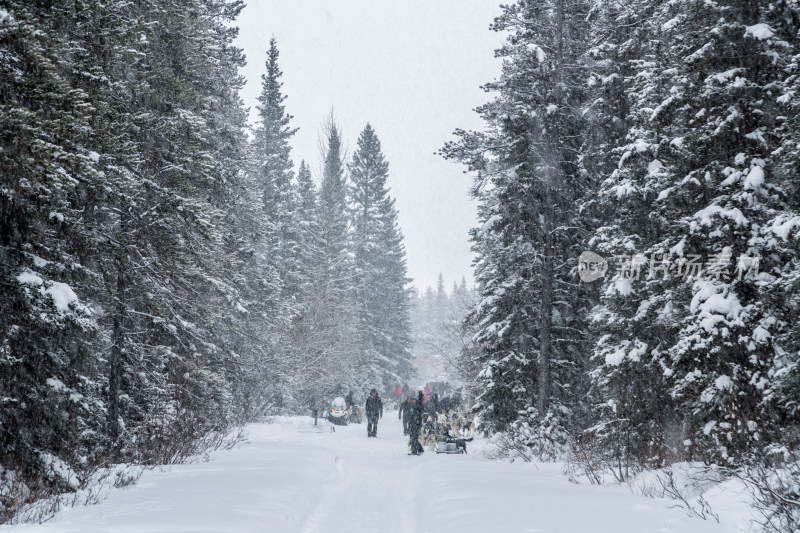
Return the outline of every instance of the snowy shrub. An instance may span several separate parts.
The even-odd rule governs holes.
[[[655,470],[642,472],[630,480],[628,484],[634,493],[654,498],[667,498],[677,501],[676,505],[685,510],[688,515],[705,520],[712,518],[719,523],[719,517],[713,510],[704,496],[705,492],[725,480],[725,476],[719,468],[698,463],[678,463]]]
[[[797,533],[800,529],[800,451],[791,452],[782,447],[774,447],[767,450],[767,461],[763,464],[745,467],[737,473],[738,477],[744,481],[750,489],[752,494],[755,508],[764,519],[760,522],[766,533],[784,533],[788,532]]]
[[[33,482],[29,477],[25,482],[19,472],[4,472],[0,479],[0,521],[9,524],[42,523],[53,517],[60,509],[85,505],[93,505],[105,499],[113,489],[125,488],[136,483],[145,469],[140,466],[122,464],[106,467],[89,467],[78,477],[73,475],[70,491],[59,491],[50,484]]]
[[[564,427],[564,420],[556,415],[554,411],[549,411],[544,420],[539,420],[538,413],[535,408],[531,408],[512,424],[509,433],[509,437],[522,447],[526,448],[532,456],[544,461],[552,461],[562,459],[568,450],[569,435]]]
[[[563,426],[563,422],[551,413],[541,422],[539,422],[536,409],[531,407],[527,412],[521,414],[519,419],[512,423],[508,431],[494,433],[490,440],[491,446],[487,448],[487,455],[493,458],[511,460],[520,459],[527,462],[535,460],[546,461],[553,461],[562,459],[566,456],[568,449],[569,436]]]

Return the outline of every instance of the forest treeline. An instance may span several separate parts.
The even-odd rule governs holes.
[[[486,428],[506,434],[509,454],[524,448],[530,456],[577,458],[587,478],[595,481],[611,475],[621,481],[642,470],[685,460],[718,465],[736,472],[768,467],[754,482],[770,505],[764,520],[773,531],[795,531],[799,523],[800,370],[798,366],[800,295],[800,160],[800,5],[792,0],[624,0],[519,0],[503,7],[492,28],[508,37],[496,54],[503,60],[502,74],[485,88],[496,96],[477,110],[487,125],[481,132],[456,131],[460,139],[444,146],[443,154],[476,172],[473,193],[480,203],[480,226],[473,231],[478,301],[467,323],[475,341],[467,354],[480,366],[477,407]],[[578,259],[584,251],[594,251],[596,272],[608,269],[599,280],[581,282]]]
[[[241,98],[243,53],[233,44],[242,1],[209,0],[38,2],[10,0],[0,2],[0,465],[0,519],[7,519],[22,505],[46,494],[77,488],[97,466],[112,463],[164,464],[179,461],[217,441],[238,425],[273,412],[309,412],[328,403],[335,392],[393,385],[412,374],[405,254],[395,206],[386,186],[388,168],[377,133],[367,124],[350,159],[345,161],[341,133],[332,117],[324,124],[322,169],[316,179],[305,161],[295,168],[290,154],[291,116],[285,111],[276,41],[264,42],[266,59],[256,125],[251,130]]]
[[[414,342],[412,350],[419,374],[431,381],[448,381],[454,378],[469,378],[477,372],[474,364],[463,365],[468,362],[462,351],[473,345],[462,323],[474,304],[475,296],[474,288],[468,287],[464,276],[459,284],[454,281],[449,294],[445,288],[445,281],[443,275],[439,273],[436,288],[428,287],[423,292],[413,288],[410,311],[412,336]],[[464,383],[451,383],[451,385],[467,385]]]

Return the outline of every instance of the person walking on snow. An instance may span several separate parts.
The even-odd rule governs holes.
[[[373,388],[370,393],[365,405],[365,410],[368,422],[367,427],[368,433],[368,437],[376,437],[378,419],[382,417],[383,411],[382,402],[377,393],[376,389]]]
[[[355,403],[353,397],[353,391],[351,390],[347,396],[345,398],[346,405],[347,409],[349,409],[355,405]]]
[[[426,410],[430,416],[435,417],[439,410],[439,406],[440,404],[439,400],[438,393],[434,393],[431,399],[426,402]]]
[[[410,403],[411,397],[407,397],[400,405],[398,414],[400,419],[403,421],[403,431],[404,435],[408,435],[408,431],[409,421],[411,414]]]
[[[419,441],[420,432],[422,424],[423,407],[417,399],[412,397],[410,400],[410,404],[409,409],[410,413],[408,429],[411,451],[411,455],[419,455],[424,451],[422,446]]]

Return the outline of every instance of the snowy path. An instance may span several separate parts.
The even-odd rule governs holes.
[[[403,442],[402,427],[396,419],[396,413],[389,413],[379,423],[379,438],[367,439],[364,425],[357,425],[345,428],[336,428],[343,445],[337,448],[336,473],[335,480],[323,490],[323,498],[302,528],[303,533],[320,533],[334,531],[345,531],[354,533],[386,531],[417,531],[416,503],[414,499],[414,482],[417,472],[412,457],[403,454]],[[359,440],[349,442],[354,437]]]
[[[449,456],[426,453],[420,457],[409,456],[396,413],[388,413],[380,423],[378,439],[367,439],[365,425],[353,425],[330,433],[326,422],[317,430],[308,418],[282,418],[276,424],[250,426],[250,441],[236,449],[218,453],[213,461],[147,472],[135,487],[116,491],[100,505],[66,510],[45,526],[0,526],[0,532],[47,533],[223,533],[257,532],[296,533],[378,532],[481,533],[497,532],[616,533],[673,532],[688,533],[732,533],[738,529],[687,518],[680,509],[669,509],[670,502],[634,496],[627,489],[568,484],[557,465],[507,464],[483,460],[478,454]]]

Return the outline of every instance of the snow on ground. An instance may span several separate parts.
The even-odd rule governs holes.
[[[185,533],[296,532],[300,533],[377,532],[483,533],[492,532],[623,533],[669,532],[692,533],[735,533],[739,528],[690,518],[671,501],[636,496],[624,487],[601,487],[571,484],[561,475],[560,465],[491,462],[477,453],[484,444],[482,440],[474,442],[469,455],[437,455],[429,451],[420,457],[407,455],[407,447],[396,412],[388,412],[379,425],[378,438],[366,438],[366,424],[338,428],[332,433],[326,421],[315,428],[310,417],[279,418],[274,423],[249,426],[249,441],[235,449],[216,453],[211,461],[147,471],[136,486],[114,491],[107,500],[95,506],[66,509],[45,525],[1,526],[0,533]]]

